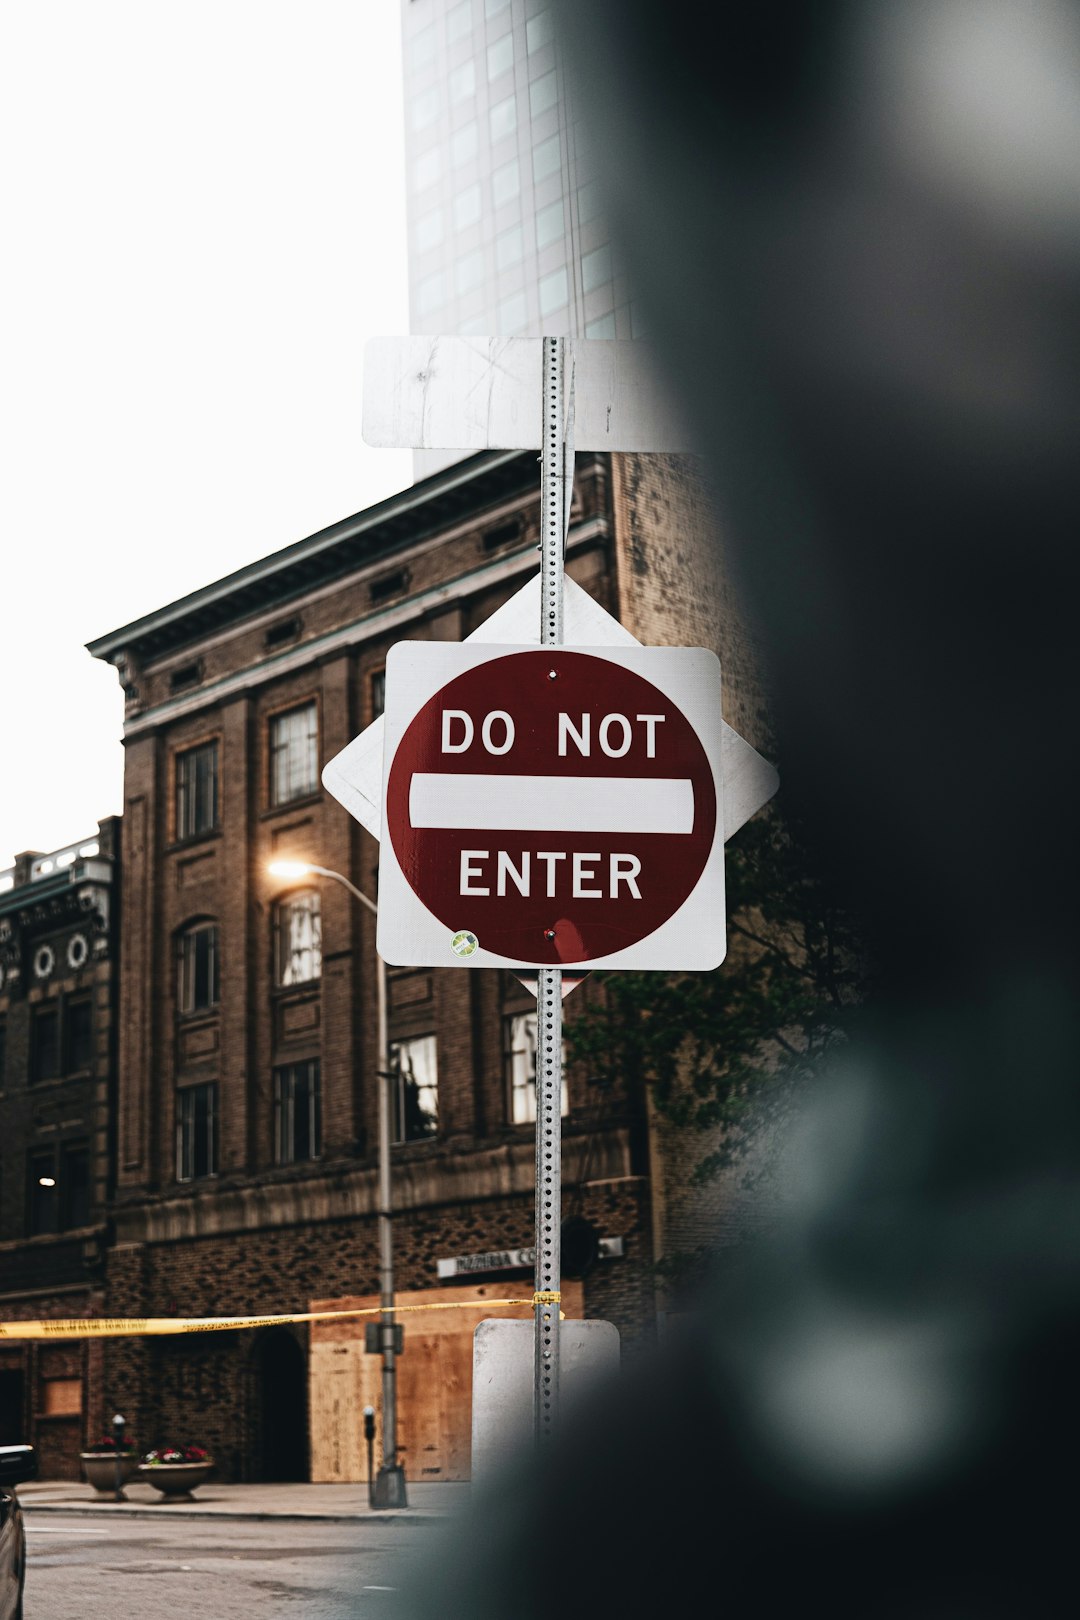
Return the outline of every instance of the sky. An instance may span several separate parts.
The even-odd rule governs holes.
[[[87,654],[84,643],[404,488],[411,480],[411,452],[370,449],[361,441],[362,351],[367,336],[408,332],[399,0],[52,0],[46,5],[0,1],[0,604],[0,871],[26,848],[49,851],[94,833],[98,819],[122,810],[122,699],[116,671]]]

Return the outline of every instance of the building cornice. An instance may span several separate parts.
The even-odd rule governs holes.
[[[378,1172],[374,1167],[352,1166],[293,1180],[268,1178],[229,1187],[216,1180],[195,1193],[115,1206],[116,1245],[180,1242],[239,1232],[375,1216],[379,1211]],[[395,1214],[447,1204],[452,1205],[535,1194],[535,1145],[530,1139],[457,1154],[425,1155],[393,1164],[393,1207]],[[586,1161],[599,1180],[624,1179],[630,1170],[629,1134],[621,1126],[593,1139],[590,1153],[588,1136],[571,1138],[565,1143],[563,1177],[568,1186],[579,1177]]]
[[[191,692],[167,699],[131,717],[124,725],[124,740],[134,739],[165,724],[174,722],[313,664],[357,644],[378,639],[407,624],[413,624],[452,605],[455,601],[536,570],[536,548],[531,546],[502,557],[384,609],[366,615],[352,623],[276,655],[260,658],[259,662]],[[595,517],[573,528],[567,542],[567,554],[587,548],[610,533],[605,518]]]
[[[500,498],[511,485],[523,484],[536,476],[534,456],[518,451],[481,453],[453,465],[371,507],[253,563],[128,624],[86,643],[92,656],[117,664],[132,656],[140,665],[198,640],[224,626],[239,623],[271,602],[281,607],[315,586],[336,580],[456,520],[463,512]]]

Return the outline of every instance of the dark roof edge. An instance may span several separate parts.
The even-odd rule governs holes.
[[[0,915],[8,915],[31,906],[68,893],[72,886],[69,867],[60,871],[11,888],[0,894]]]
[[[148,633],[175,622],[203,606],[227,597],[231,592],[264,577],[269,577],[307,556],[316,556],[344,540],[359,534],[474,479],[483,472],[520,458],[528,452],[514,451],[484,451],[468,456],[379,502],[308,537],[276,551],[178,599],[157,610],[84,644],[93,657],[107,660]]]

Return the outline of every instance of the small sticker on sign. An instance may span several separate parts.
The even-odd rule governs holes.
[[[456,955],[463,956],[468,956],[474,953],[478,946],[478,940],[474,933],[467,931],[458,931],[451,940],[451,948]]]

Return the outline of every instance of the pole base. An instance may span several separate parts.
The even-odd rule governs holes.
[[[404,1507],[408,1505],[407,1501],[404,1468],[399,1464],[392,1465],[384,1464],[377,1472],[371,1497],[371,1506],[376,1509]]]

